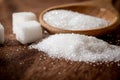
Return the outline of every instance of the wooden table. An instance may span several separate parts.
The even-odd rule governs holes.
[[[43,52],[39,52],[36,50],[32,49],[28,49],[29,44],[23,45],[18,42],[15,38],[15,35],[13,35],[12,30],[12,13],[15,12],[28,11],[36,13],[37,17],[39,17],[40,12],[45,9],[51,6],[68,3],[78,2],[85,1],[83,0],[38,0],[0,0],[0,22],[4,25],[5,29],[5,41],[4,45],[0,45],[0,80],[51,80],[76,80],[120,80],[120,67],[117,66],[116,63],[111,62],[109,63],[104,63],[98,66],[98,65],[90,63],[92,64],[92,65],[82,62],[66,61],[68,60],[60,59],[55,59],[51,58],[44,53]],[[99,37],[99,38],[104,40],[112,44],[120,46],[120,28],[117,29],[117,30],[109,34]],[[120,10],[120,0],[114,0],[113,3],[116,8],[119,12]]]

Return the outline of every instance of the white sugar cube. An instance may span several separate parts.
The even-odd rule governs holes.
[[[18,27],[16,29],[16,39],[23,44],[34,42],[42,38],[42,29],[40,23],[36,21],[26,21],[28,22],[24,22],[17,24]]]
[[[13,21],[12,23],[13,25],[13,33],[16,33],[15,30],[16,32],[15,28],[18,27],[17,24],[22,22],[27,21],[37,20],[36,15],[34,13],[30,12],[16,12],[18,13],[13,13],[12,17]]]
[[[4,42],[4,28],[2,24],[0,24],[0,44],[3,44]]]

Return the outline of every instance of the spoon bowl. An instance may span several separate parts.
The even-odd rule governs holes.
[[[103,0],[105,1],[99,0],[94,0],[92,1],[91,1],[80,3],[67,4],[58,6],[51,7],[43,11],[40,15],[39,19],[42,26],[44,28],[49,32],[52,33],[73,33],[84,34],[94,36],[98,36],[106,34],[116,29],[118,24],[119,24],[119,16],[118,12],[114,9],[111,3],[111,0]],[[54,10],[60,10],[58,9],[71,10],[75,12],[83,13],[84,14],[93,16],[104,19],[108,21],[109,21],[110,24],[109,25],[104,27],[105,28],[101,28],[86,30],[66,30],[58,28],[57,28],[46,23],[43,19],[44,14],[49,11]]]

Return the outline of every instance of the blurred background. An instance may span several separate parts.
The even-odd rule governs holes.
[[[43,71],[39,72],[40,67],[37,66],[38,60],[40,58],[36,58],[41,55],[37,55],[38,52],[34,50],[28,50],[27,47],[29,45],[24,45],[24,46],[17,42],[13,34],[12,33],[12,13],[17,12],[21,12],[26,11],[26,12],[28,11],[36,13],[37,17],[39,17],[40,12],[49,7],[62,4],[71,3],[77,3],[86,1],[88,0],[0,0],[0,22],[4,25],[5,29],[5,41],[4,46],[0,47],[0,80],[21,80],[19,79],[26,80],[26,79],[27,78],[23,79],[23,75],[26,75],[24,76],[28,78],[27,79],[36,80],[33,78],[37,77],[39,80],[39,73],[40,75]],[[99,38],[104,40],[111,44],[112,44],[120,46],[120,26],[119,24],[119,28],[115,31],[109,34],[107,34],[103,36],[99,37]],[[113,0],[112,3],[115,8],[120,12],[120,0]],[[53,69],[52,72],[56,71],[57,70],[62,69],[64,66],[56,64],[56,69]],[[46,63],[42,65],[46,66],[44,65],[48,66],[48,62],[55,61],[48,58],[47,57],[47,61],[43,63]],[[70,78],[69,77],[67,73],[62,76],[62,77],[66,78]],[[67,68],[68,64],[70,64],[64,61],[60,63],[66,65]],[[112,72],[117,74],[117,72],[113,72],[116,71],[118,70],[116,69]],[[86,64],[81,64],[82,67],[82,65],[84,66]],[[112,74],[108,72],[111,76],[110,77],[112,76]],[[86,69],[91,69],[87,67],[86,67]],[[73,76],[77,78],[75,74]],[[78,66],[77,63],[76,64],[75,62],[76,66]],[[31,70],[27,72],[26,72],[27,70]],[[19,52],[17,51],[19,48]],[[45,77],[45,73],[43,76]],[[120,80],[120,76],[116,76],[119,77]],[[36,72],[33,71],[36,70]],[[60,76],[55,76],[58,77]],[[45,78],[48,79],[50,78]],[[40,64],[39,66],[41,66]],[[86,66],[88,66],[87,64]],[[71,67],[73,67],[72,65]],[[35,67],[32,67],[33,66]]]

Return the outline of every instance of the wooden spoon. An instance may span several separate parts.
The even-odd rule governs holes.
[[[110,32],[116,29],[118,24],[119,24],[119,14],[112,5],[111,3],[113,2],[110,0],[92,0],[94,1],[89,1],[80,3],[76,3],[68,4],[57,6],[51,7],[43,11],[40,15],[39,20],[42,26],[51,33],[76,33],[90,35],[95,36],[99,36]],[[46,23],[43,19],[43,15],[47,12],[52,10],[56,10],[57,9],[62,9],[75,11],[85,14],[101,18],[103,18],[109,21],[110,22],[109,26],[107,26],[103,28],[96,29],[84,30],[66,30],[57,28]]]

